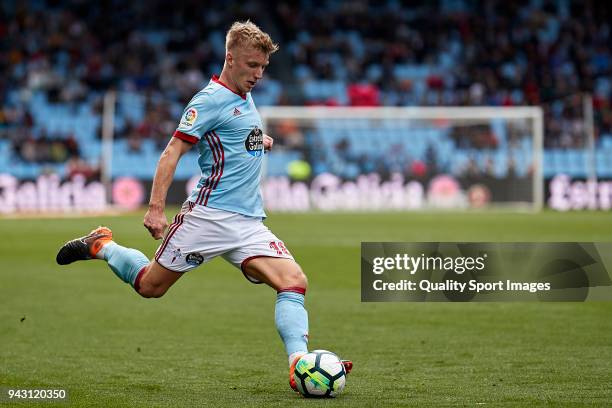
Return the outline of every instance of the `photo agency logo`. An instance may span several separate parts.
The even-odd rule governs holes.
[[[612,281],[609,276],[607,265],[612,264],[612,243],[381,243],[370,242],[361,244],[361,264],[362,302],[397,301],[565,301],[612,300]]]

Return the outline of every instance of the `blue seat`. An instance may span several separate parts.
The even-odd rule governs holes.
[[[603,134],[602,136],[601,134],[600,143],[602,148],[607,149],[608,149],[612,148],[612,134]]]
[[[596,170],[598,177],[610,177],[610,170],[612,170],[612,161],[609,157],[610,151],[598,150],[596,153]]]
[[[494,155],[494,169],[493,169],[495,177],[499,178],[503,178],[507,176],[508,170],[508,159],[507,152],[497,150]]]

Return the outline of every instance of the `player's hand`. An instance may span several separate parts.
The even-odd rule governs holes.
[[[265,134],[263,135],[263,139],[264,151],[266,152],[270,151],[272,148],[274,143],[274,139],[271,137]]]
[[[167,219],[163,210],[155,210],[150,208],[147,212],[144,217],[144,225],[150,233],[153,238],[157,240],[163,238],[164,233],[168,225]]]

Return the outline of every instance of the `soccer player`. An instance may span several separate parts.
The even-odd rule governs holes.
[[[116,244],[109,228],[99,227],[86,236],[67,242],[57,253],[57,261],[61,266],[78,260],[103,259],[120,279],[129,284],[143,297],[161,297],[186,272],[219,255],[241,270],[246,278],[254,283],[265,283],[277,291],[275,323],[288,355],[290,368],[290,387],[297,390],[292,374],[299,357],[308,351],[308,316],[304,306],[307,278],[286,247],[263,223],[265,216],[260,189],[261,168],[264,151],[272,148],[273,139],[263,134],[261,121],[250,92],[262,77],[270,56],[279,48],[268,35],[251,22],[235,22],[227,32],[225,61],[220,77],[213,76],[208,85],[194,96],[185,109],[177,129],[162,154],[155,173],[148,210],[144,218],[144,225],[155,239],[164,238],[151,262],[141,251]],[[167,192],[173,178],[178,161],[194,144],[198,150],[202,177],[163,237],[168,225],[164,211]],[[347,373],[352,367],[351,361],[344,361]]]

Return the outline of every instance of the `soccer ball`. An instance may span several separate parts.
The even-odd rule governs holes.
[[[294,377],[297,387],[301,394],[307,397],[334,397],[338,395],[343,391],[346,381],[346,373],[343,364],[336,354],[325,350],[314,350],[302,356],[295,366]]]

